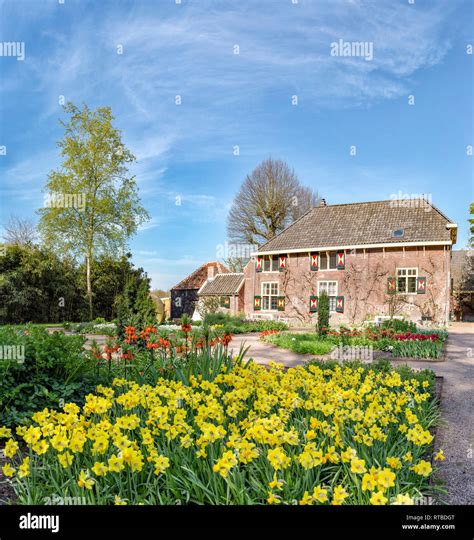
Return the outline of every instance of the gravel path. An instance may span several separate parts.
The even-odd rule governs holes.
[[[440,468],[439,476],[448,492],[446,496],[440,498],[439,503],[456,504],[474,504],[474,327],[474,323],[454,323],[450,326],[446,354],[447,360],[443,362],[407,361],[406,364],[413,368],[424,369],[432,369],[436,375],[443,377],[441,408],[442,419],[437,431],[435,443],[436,449],[443,448],[447,460],[436,463]],[[288,367],[304,364],[312,355],[300,355],[259,341],[258,335],[253,334],[235,335],[231,343],[233,350],[237,352],[241,344],[250,346],[247,356],[262,364],[267,364],[272,360]]]

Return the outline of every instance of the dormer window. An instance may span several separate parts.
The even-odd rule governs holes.
[[[401,229],[396,229],[392,231],[392,237],[397,238],[402,238],[404,235],[404,229],[400,228]]]

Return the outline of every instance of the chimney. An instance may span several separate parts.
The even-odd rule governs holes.
[[[321,198],[319,202],[319,206],[322,207],[326,207],[327,205],[326,200],[323,198]]]
[[[216,272],[216,267],[214,266],[215,265],[209,264],[207,268],[208,275],[208,279],[210,280],[214,279]]]

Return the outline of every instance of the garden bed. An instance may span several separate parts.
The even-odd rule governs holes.
[[[435,330],[427,331],[411,328],[412,331],[399,332],[389,329],[371,327],[360,330],[351,330],[344,328],[340,330],[329,330],[323,333],[309,332],[288,332],[270,331],[261,333],[261,339],[270,344],[287,349],[299,354],[308,354],[323,358],[331,358],[338,353],[339,348],[346,349],[354,353],[370,351],[370,360],[381,358],[388,358],[394,360],[402,360],[413,359],[425,361],[445,361],[445,342],[447,338],[447,332],[443,330]]]
[[[20,452],[13,441],[7,443],[10,466],[3,470],[12,477],[19,503],[42,504],[49,497],[82,497],[87,504],[161,504],[190,503],[219,504],[409,504],[419,497],[432,495],[435,488],[430,484],[432,429],[436,424],[439,414],[434,396],[435,382],[432,371],[413,372],[405,367],[395,370],[387,366],[337,365],[313,365],[285,370],[275,366],[268,368],[251,364],[236,366],[207,380],[192,378],[185,384],[174,378],[159,380],[156,385],[140,385],[130,380],[118,379],[109,387],[99,387],[96,393],[87,396],[85,406],[66,405],[63,413],[45,411],[35,415],[33,427],[21,429],[16,436],[29,447],[27,452]]]

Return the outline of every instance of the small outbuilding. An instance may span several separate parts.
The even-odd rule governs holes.
[[[195,311],[196,305],[199,299],[198,292],[203,285],[209,280],[220,274],[229,273],[228,267],[217,261],[212,261],[204,264],[189,275],[171,289],[171,294],[170,315],[172,319],[178,319],[185,313],[192,317]]]

